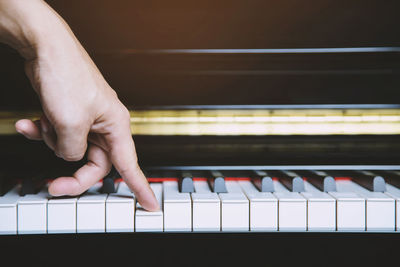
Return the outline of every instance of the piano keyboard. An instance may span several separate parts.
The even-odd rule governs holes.
[[[338,172],[307,170],[300,171],[254,170],[246,172],[247,176],[226,174],[222,171],[209,171],[205,179],[186,171],[174,176],[168,174],[148,178],[156,197],[160,204],[161,210],[154,212],[145,211],[136,200],[134,195],[122,180],[107,177],[80,196],[74,197],[52,197],[48,194],[46,183],[25,179],[0,194],[0,234],[5,235],[75,233],[124,232],[268,232],[273,231],[308,232],[400,232],[400,171],[346,171]]]

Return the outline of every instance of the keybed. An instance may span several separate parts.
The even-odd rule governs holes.
[[[400,178],[400,171],[379,171],[367,170],[363,171],[295,170],[267,170],[237,171],[173,171],[152,173],[148,174],[150,185],[160,205],[160,210],[153,212],[144,210],[124,181],[114,172],[79,196],[73,197],[51,197],[47,191],[47,184],[39,179],[21,180],[14,182],[14,186],[0,196],[0,235],[125,232],[274,232],[400,232],[400,189],[397,182]]]

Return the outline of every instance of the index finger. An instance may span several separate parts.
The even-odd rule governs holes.
[[[150,187],[145,176],[139,166],[137,160],[136,152],[129,126],[127,128],[125,123],[121,123],[118,128],[107,136],[107,142],[109,146],[110,158],[113,164],[128,186],[134,193],[139,202],[144,209],[151,211],[156,211],[160,209],[158,202],[155,197],[153,192]]]

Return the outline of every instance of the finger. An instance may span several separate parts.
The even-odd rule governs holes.
[[[144,209],[151,211],[159,210],[159,205],[146,179],[137,162],[136,153],[129,126],[124,128],[122,127],[109,134],[107,138],[110,150],[110,157],[113,164],[127,184],[129,188],[133,191],[137,199]]]
[[[111,163],[109,159],[106,151],[99,147],[95,145],[91,144],[88,151],[88,162],[77,171],[76,171],[72,177],[60,177],[54,180],[50,185],[48,190],[51,195],[55,196],[59,196],[68,195],[73,196],[81,194],[84,192],[109,173],[111,167]]]
[[[42,116],[39,122],[40,122],[41,133],[43,141],[45,142],[48,147],[54,151],[55,151],[56,144],[57,140],[57,137],[53,127],[50,123],[46,116]],[[56,151],[56,155],[60,157],[57,153]]]
[[[56,148],[55,150],[57,155],[58,155],[67,161],[76,161],[81,160],[84,156],[87,149],[87,141],[89,129],[84,126],[78,126],[76,127],[63,127],[59,129],[56,129],[57,139]]]
[[[40,128],[40,124],[39,120],[33,121],[26,119],[22,119],[17,121],[15,125],[16,131],[23,135],[27,138],[31,140],[42,140],[41,130]]]

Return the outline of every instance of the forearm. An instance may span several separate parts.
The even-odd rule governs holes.
[[[44,55],[49,52],[54,53],[55,49],[52,48],[63,46],[78,46],[79,44],[68,26],[59,15],[42,0],[0,0],[0,41],[9,45],[19,51],[20,54],[27,59],[35,58],[40,55]]]

